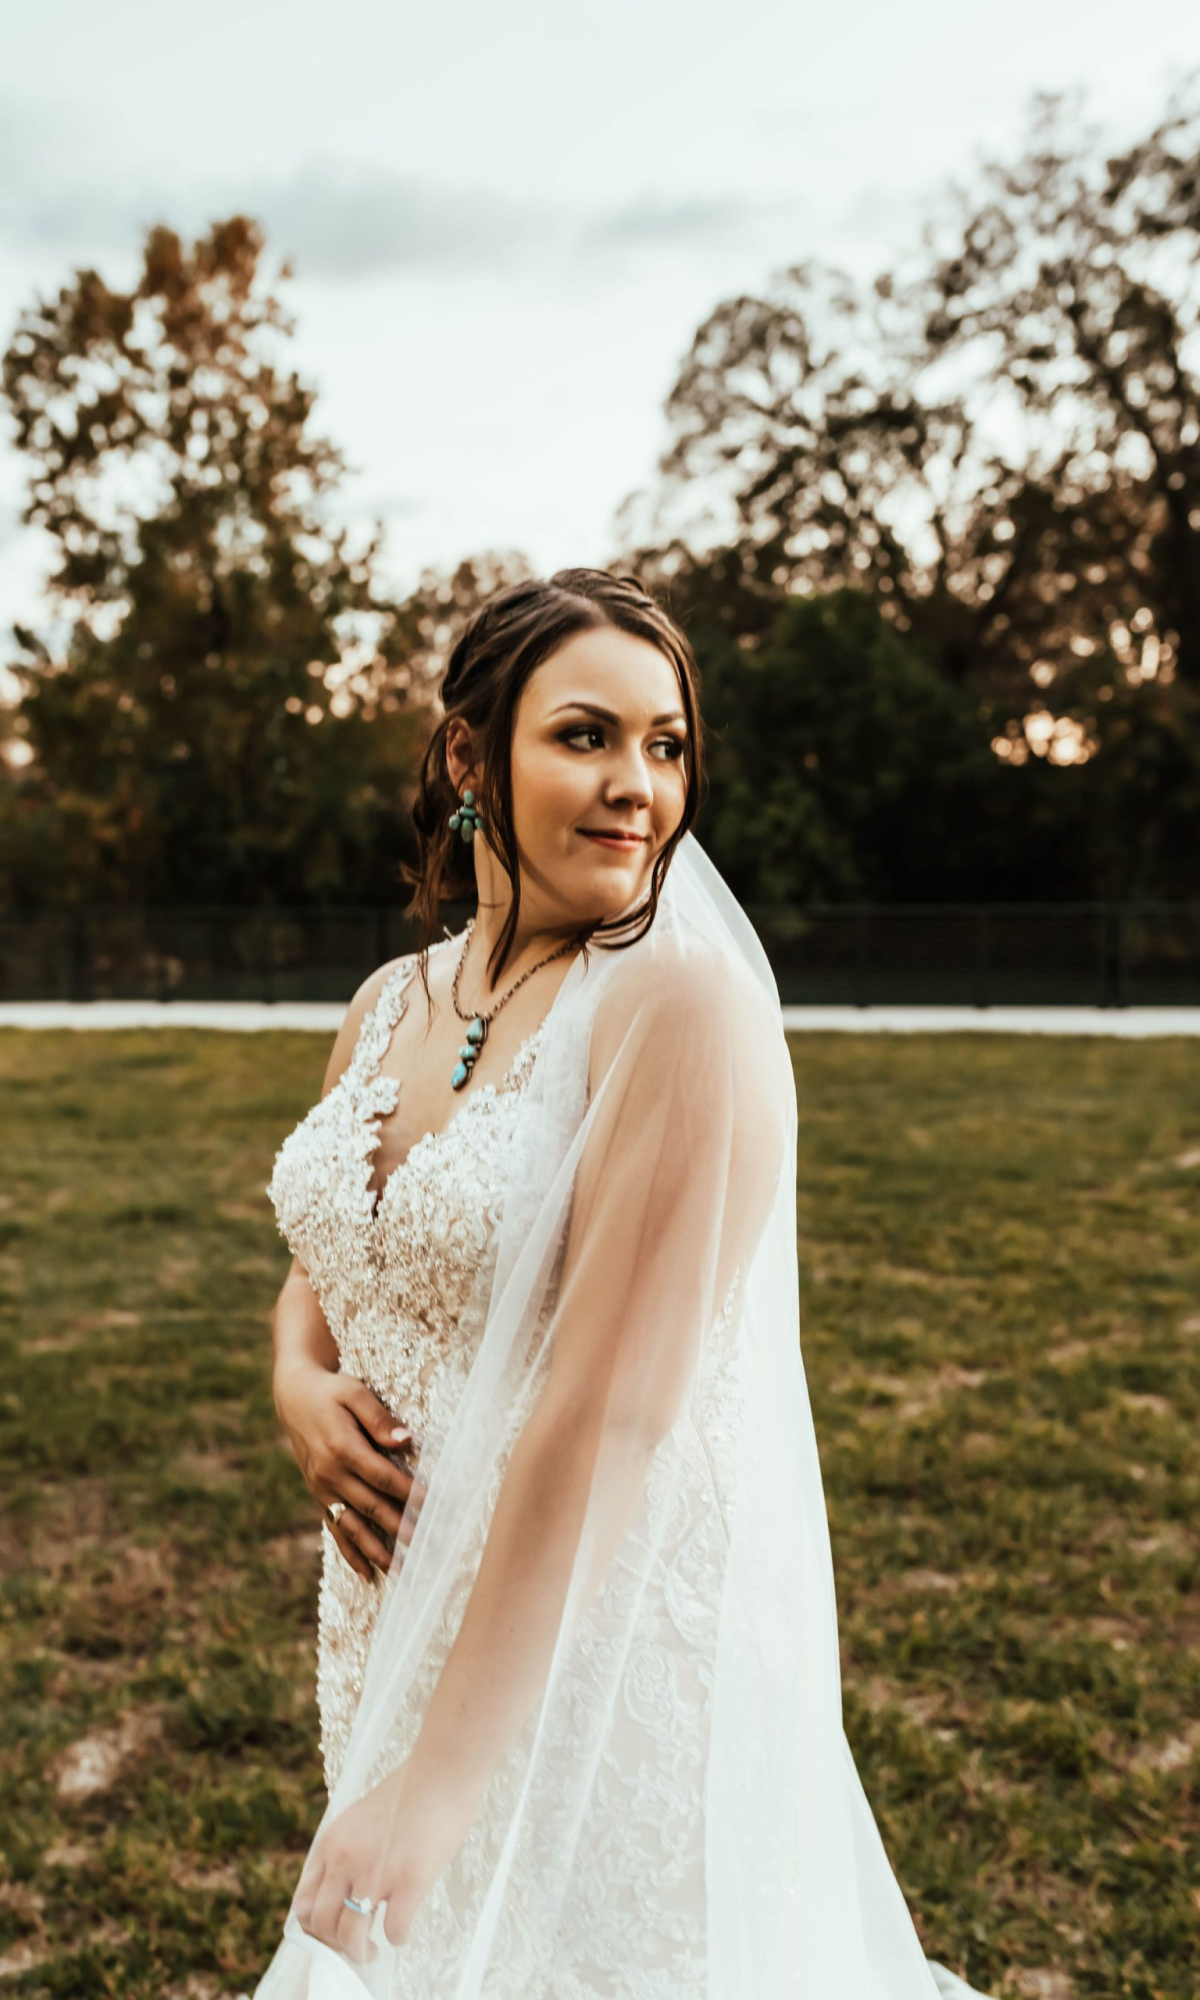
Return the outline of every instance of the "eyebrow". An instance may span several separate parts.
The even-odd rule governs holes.
[[[609,722],[616,723],[620,722],[620,717],[612,712],[598,705],[582,701],[570,701],[549,712],[551,716],[561,712],[566,708],[578,709],[597,716]],[[686,721],[686,716],[679,710],[661,714],[651,718],[651,727],[673,721]]]

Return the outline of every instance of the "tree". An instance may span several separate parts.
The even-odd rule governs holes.
[[[314,393],[280,365],[293,325],[260,273],[264,242],[254,222],[234,216],[187,249],[165,226],[149,231],[137,285],[119,293],[92,270],[24,313],[3,361],[3,387],[31,468],[24,520],[51,535],[57,553],[48,591],[66,635],[49,639],[19,628],[21,700],[9,726],[26,755],[0,815],[0,883],[12,901],[301,901],[395,896],[405,790],[425,718],[410,696],[408,654],[420,645],[419,614],[377,595],[372,576],[380,536],[356,553],[347,530],[330,530],[322,510],[346,468],[340,452],[312,430]]]
[[[1179,677],[1200,688],[1200,158],[1200,107],[1184,90],[1148,137],[1107,158],[1060,94],[1036,99],[1031,143],[1014,166],[989,165],[981,193],[961,197],[953,244],[935,260],[917,292],[929,354],[939,360],[969,352],[988,355],[987,381],[1010,392],[1028,423],[1033,448],[1057,459],[1059,505],[1092,522],[1094,546],[1080,551],[1067,579],[1072,616],[1068,657],[1115,646],[1145,679]],[[1048,651],[1050,665],[1065,664],[1057,647]]]
[[[1039,823],[1079,832],[1080,800],[1102,819],[1083,844],[1094,872],[1079,879],[1080,842],[1043,841],[1041,894],[1195,894],[1189,807],[1200,795],[1200,119],[1183,91],[1148,138],[1108,157],[1062,99],[1037,99],[1027,146],[1015,165],[991,164],[927,231],[914,275],[884,274],[863,294],[843,275],[803,263],[784,272],[765,294],[724,300],[699,329],[666,405],[670,432],[651,530],[625,559],[699,618],[699,629],[756,642],[787,596],[860,590],[948,683],[971,693],[1011,784],[1002,795],[1016,830],[1036,789]],[[717,486],[729,514],[728,530],[705,549],[667,525],[682,496]],[[1052,765],[1056,789],[1033,785],[1030,762]]]
[[[708,794],[697,831],[736,893],[747,902],[793,904],[807,901],[972,899],[1014,892],[1020,856],[1006,856],[995,827],[1006,777],[990,750],[974,698],[948,681],[886,621],[867,594],[845,589],[820,597],[794,597],[778,609],[766,639],[752,646],[699,644],[703,705],[710,738]]]

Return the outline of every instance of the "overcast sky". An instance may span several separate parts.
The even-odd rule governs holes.
[[[665,435],[661,404],[698,323],[730,291],[759,287],[782,265],[817,255],[869,276],[913,243],[933,194],[980,156],[1016,148],[1034,90],[1078,87],[1118,137],[1139,132],[1163,105],[1171,78],[1200,64],[1200,11],[1195,0],[927,0],[770,4],[765,0],[614,0],[594,9],[545,0],[440,3],[217,0],[184,10],[150,0],[44,0],[6,10],[0,30],[0,344],[7,345],[21,308],[90,264],[116,285],[132,282],[145,227],[159,219],[189,235],[238,210],[260,218],[272,253],[294,262],[295,365],[318,390],[317,421],[356,468],[343,490],[346,519],[385,518],[388,583],[403,589],[426,563],[448,564],[483,549],[520,549],[542,570],[612,556],[614,510],[627,493],[650,484]],[[37,622],[45,548],[17,522],[25,474],[0,411],[0,659],[14,615]]]

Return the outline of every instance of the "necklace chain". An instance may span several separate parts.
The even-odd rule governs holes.
[[[491,1009],[470,1014],[463,1012],[459,1002],[459,982],[474,926],[474,917],[465,926],[464,939],[452,985],[452,1000],[457,1017],[468,1024],[465,1040],[458,1053],[458,1061],[451,1079],[453,1088],[461,1089],[471,1074],[492,1020],[528,977],[552,960],[577,947],[579,938],[570,938],[526,971]]]

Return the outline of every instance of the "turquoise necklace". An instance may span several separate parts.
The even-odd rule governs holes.
[[[460,1091],[469,1079],[484,1042],[490,1023],[523,982],[542,966],[576,947],[582,941],[573,937],[529,969],[490,1011],[465,1014],[459,1005],[458,985],[474,925],[473,917],[465,927],[464,940],[452,986],[452,999],[458,1019],[467,1022],[464,1041],[458,1052],[458,1060],[451,1077],[452,1088]]]

